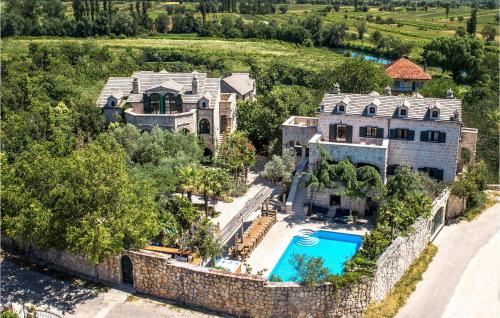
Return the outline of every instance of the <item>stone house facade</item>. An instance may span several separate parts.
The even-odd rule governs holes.
[[[337,83],[332,93],[325,95],[318,110],[317,118],[291,117],[282,125],[283,133],[283,149],[294,147],[299,155],[308,156],[309,169],[315,169],[319,161],[319,146],[329,153],[334,163],[348,157],[357,167],[369,165],[378,170],[385,182],[389,176],[393,175],[399,166],[406,165],[415,170],[426,172],[431,178],[446,182],[453,181],[457,174],[461,172],[461,153],[467,151],[473,161],[478,129],[464,128],[461,119],[461,101],[453,97],[453,92],[448,90],[446,99],[415,97],[393,96],[388,86],[383,96],[375,92],[368,94],[345,94],[340,92],[340,88]],[[325,190],[315,194],[314,203],[322,206],[350,208],[364,215],[371,199],[355,199],[337,195],[333,190]]]
[[[97,101],[98,107],[102,107],[107,121],[112,122],[123,119],[128,123],[133,124],[142,130],[149,131],[155,126],[175,132],[196,133],[206,141],[208,152],[215,152],[223,140],[224,134],[234,131],[237,123],[236,114],[236,102],[237,94],[232,92],[223,92],[222,86],[228,86],[219,78],[209,78],[206,73],[171,73],[163,70],[159,72],[145,71],[136,72],[130,77],[110,77],[103,88]]]

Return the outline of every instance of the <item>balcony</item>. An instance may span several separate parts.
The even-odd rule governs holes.
[[[185,128],[189,132],[196,132],[196,109],[193,109],[188,112],[173,114],[143,114],[135,113],[132,108],[125,111],[125,116],[126,122],[135,125],[141,129],[150,130],[155,126],[175,132]]]
[[[287,126],[306,127],[317,127],[318,123],[318,118],[311,117],[291,116],[288,120],[283,123],[282,126]]]

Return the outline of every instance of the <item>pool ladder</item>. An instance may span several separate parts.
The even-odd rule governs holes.
[[[297,236],[301,237],[301,238],[297,243],[297,245],[308,247],[306,246],[314,246],[318,244],[319,242],[319,238],[311,235],[315,232],[309,229],[305,229],[298,232]]]

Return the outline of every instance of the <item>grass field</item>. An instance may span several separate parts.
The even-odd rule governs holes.
[[[246,60],[251,58],[263,64],[275,61],[284,61],[305,69],[323,69],[334,66],[346,59],[343,55],[335,53],[325,48],[313,48],[300,46],[289,43],[275,41],[249,40],[223,40],[211,38],[201,38],[194,36],[163,35],[155,37],[118,39],[96,38],[81,39],[75,38],[52,38],[48,37],[38,38],[29,38],[25,37],[4,39],[2,43],[5,52],[12,51],[8,48],[28,47],[29,43],[51,43],[74,42],[80,43],[91,42],[101,45],[105,45],[113,49],[128,48],[137,49],[146,47],[183,49],[189,51],[198,51],[215,52],[219,55],[224,55],[231,71],[248,71],[248,64]]]

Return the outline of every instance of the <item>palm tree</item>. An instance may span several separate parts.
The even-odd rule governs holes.
[[[204,202],[205,216],[208,217],[208,202],[210,195],[215,191],[213,190],[217,187],[215,173],[215,169],[211,168],[201,168],[200,172],[197,185],[197,189],[202,195]]]
[[[188,166],[180,168],[178,171],[180,179],[181,179],[180,186],[182,193],[186,192],[189,200],[192,201],[192,192],[196,190],[199,177],[199,173],[200,169],[195,165],[188,165]]]
[[[225,170],[216,168],[214,169],[212,178],[213,178],[211,195],[211,199],[213,203],[214,211],[215,209],[215,203],[217,198],[222,196],[226,194],[230,191],[232,187],[231,180],[230,176]]]
[[[311,191],[309,206],[309,211],[313,210],[312,209],[312,205],[314,198],[314,193],[321,190],[332,186],[332,180],[330,177],[331,170],[331,166],[328,161],[330,157],[318,144],[317,146],[320,153],[320,163],[318,169],[314,171],[310,172],[304,172],[300,175],[306,178],[305,182],[305,186]]]

